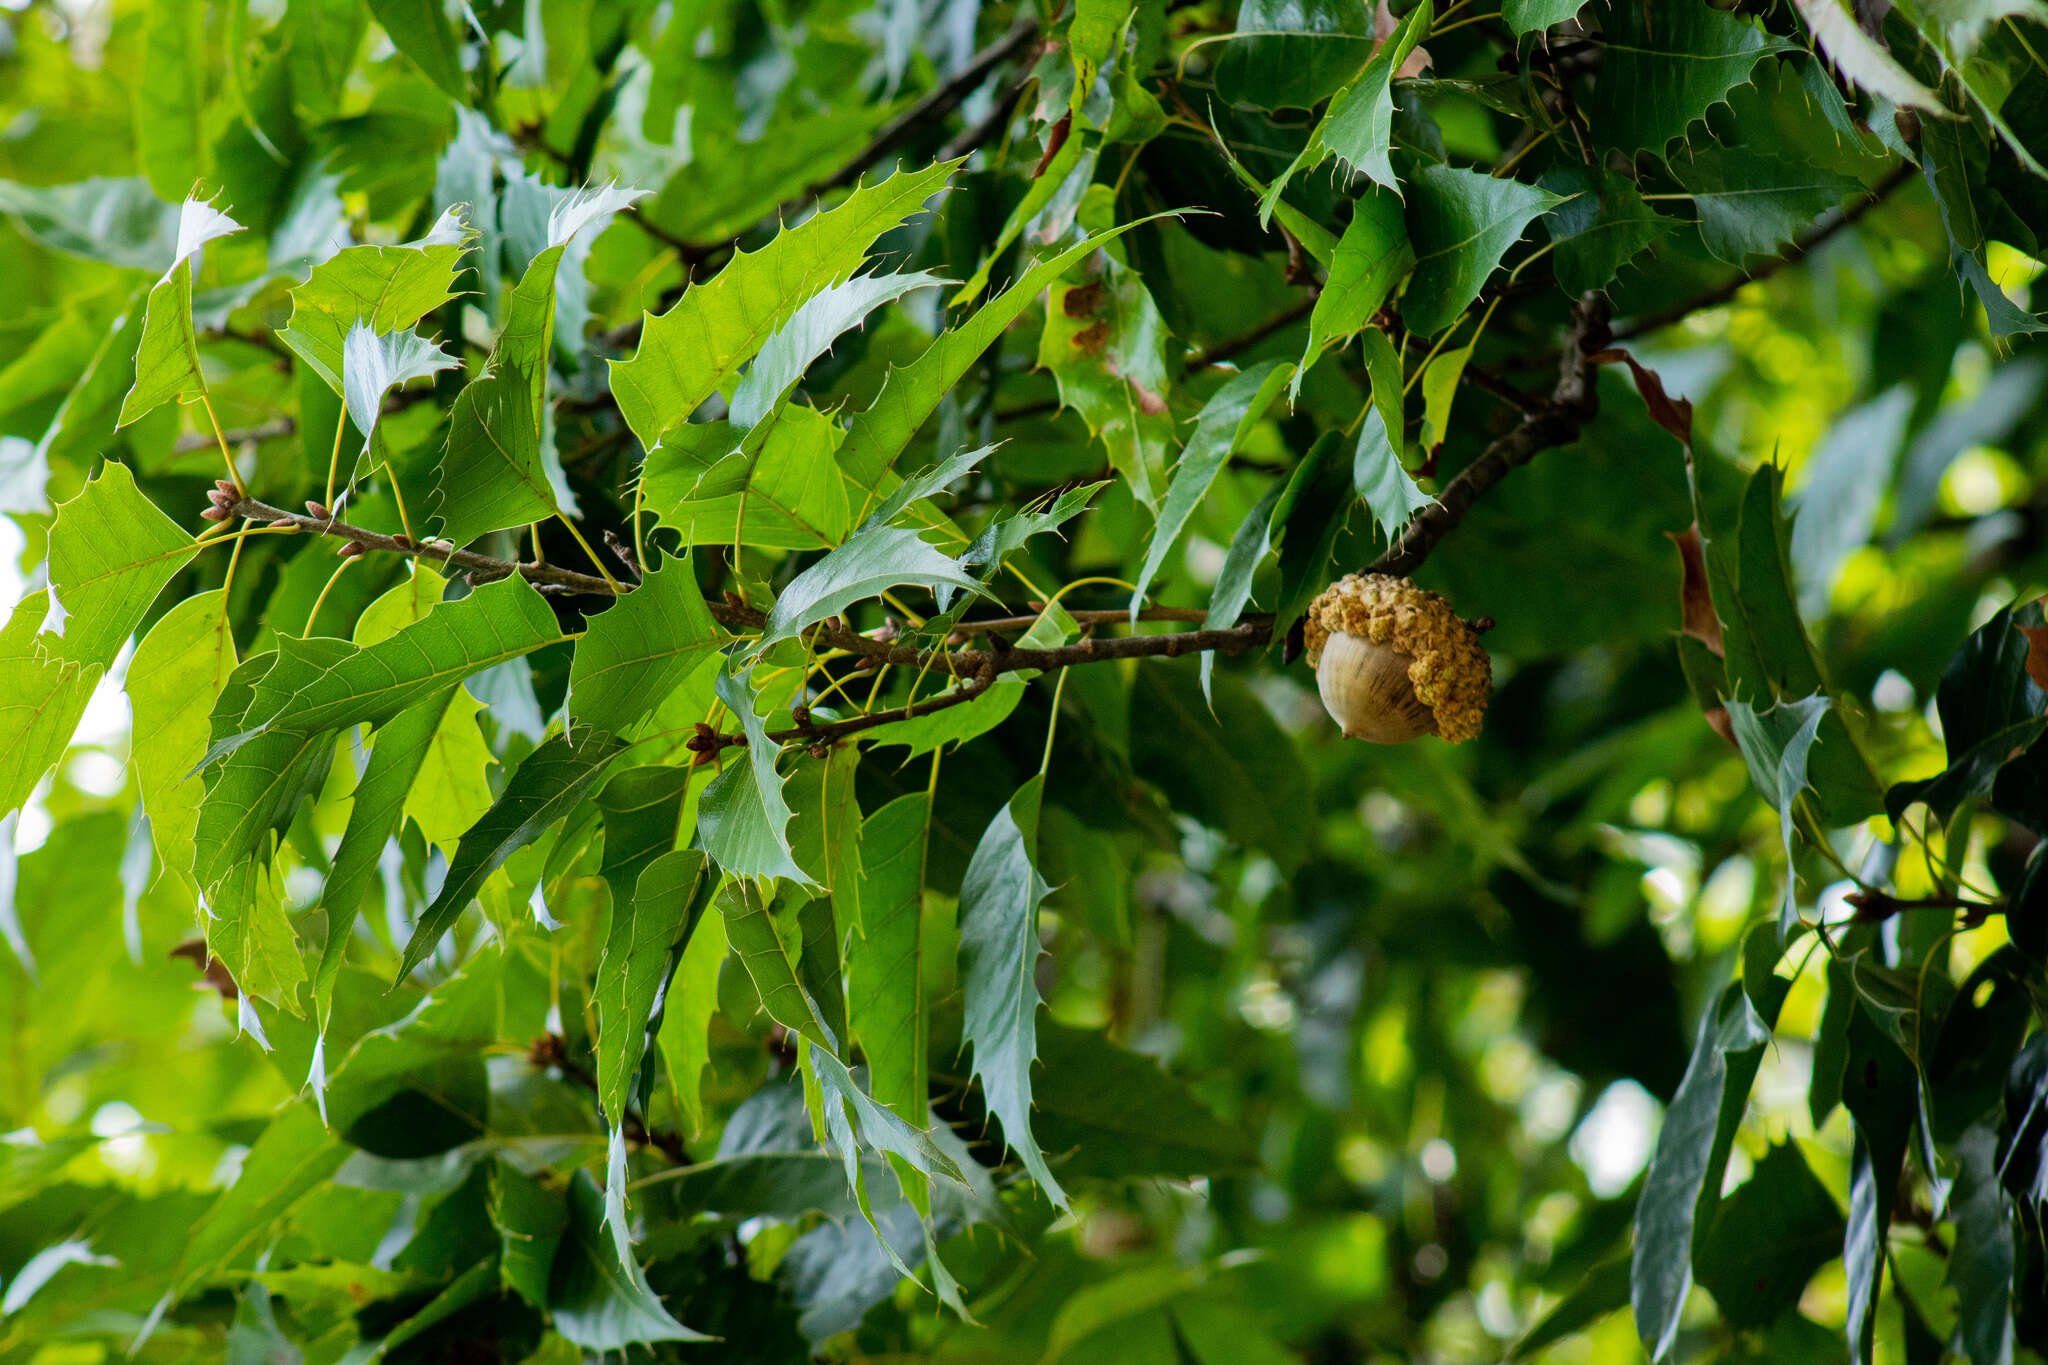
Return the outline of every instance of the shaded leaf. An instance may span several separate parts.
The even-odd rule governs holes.
[[[611,735],[590,731],[578,739],[558,735],[535,750],[515,768],[498,800],[462,838],[438,894],[420,917],[403,955],[397,978],[402,981],[432,951],[474,897],[480,884],[510,857],[576,806],[623,745]]]
[[[1704,6],[1685,5],[1647,10],[1626,0],[1611,0],[1600,9],[1604,53],[1600,80],[1581,104],[1597,145],[1631,155],[1642,149],[1662,156],[1670,142],[1687,134],[1690,127],[1746,79],[1763,56],[1791,48],[1789,43],[1767,36],[1750,18]]]
[[[1748,703],[1733,699],[1725,704],[1735,737],[1749,768],[1753,784],[1778,812],[1781,837],[1787,860],[1785,894],[1779,910],[1779,933],[1788,939],[1799,922],[1793,854],[1794,809],[1800,793],[1809,787],[1808,758],[1822,719],[1830,707],[1825,695],[1797,701],[1784,701],[1759,715]]]
[[[780,747],[767,739],[765,725],[753,707],[750,667],[736,674],[722,670],[715,682],[716,694],[739,721],[748,741],[744,764],[731,757],[700,797],[698,811],[699,833],[704,849],[722,871],[744,877],[779,877],[807,886],[810,879],[794,861],[786,831],[791,816],[776,763]]]
[[[1038,936],[1038,906],[1050,890],[1037,871],[1034,855],[1042,777],[1033,777],[999,811],[980,840],[968,868],[960,899],[960,977],[964,1003],[963,1040],[973,1049],[973,1074],[980,1080],[990,1112],[1001,1122],[1005,1141],[1050,1200],[1064,1209],[1067,1197],[1053,1177],[1029,1124],[1032,1101],[1031,1069],[1037,1054],[1037,1008],[1040,1001],[1033,974],[1041,949]]]
[[[1148,588],[1189,519],[1206,494],[1230,454],[1257,423],[1277,396],[1280,385],[1296,375],[1295,367],[1271,359],[1252,366],[1231,378],[1204,404],[1174,469],[1131,600],[1133,621],[1141,608]]]
[[[1532,220],[1559,203],[1559,197],[1546,190],[1462,168],[1433,164],[1420,167],[1411,183],[1407,217],[1409,236],[1418,257],[1403,300],[1402,318],[1416,335],[1432,336],[1449,327],[1478,296],[1483,285]]]
[[[573,1345],[592,1351],[620,1351],[631,1345],[659,1341],[697,1341],[709,1339],[678,1322],[655,1296],[637,1262],[621,1258],[611,1237],[604,1232],[603,1194],[587,1171],[578,1170],[571,1176],[568,1189],[568,1216],[555,1261],[548,1294],[548,1305],[556,1330]]]
[[[1652,210],[1630,179],[1611,171],[1587,167],[1566,166],[1547,171],[1539,180],[1542,188],[1563,198],[1546,216],[1545,225],[1554,244],[1553,267],[1560,287],[1573,296],[1604,289],[1616,279],[1620,268],[1677,226],[1676,221]]]
[[[1286,183],[1296,174],[1313,169],[1333,153],[1367,179],[1400,193],[1390,158],[1394,113],[1391,82],[1430,27],[1435,13],[1431,0],[1420,0],[1399,22],[1392,35],[1384,39],[1356,77],[1332,98],[1323,117],[1314,127],[1305,146],[1290,165],[1271,182],[1260,202],[1260,222],[1266,224]]]

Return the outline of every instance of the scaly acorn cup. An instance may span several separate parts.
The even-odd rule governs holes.
[[[1310,606],[1304,619],[1304,642],[1325,707],[1346,736],[1377,743],[1402,743],[1430,733],[1456,744],[1477,736],[1492,689],[1490,661],[1474,626],[1458,617],[1446,600],[1401,578],[1380,574],[1351,574],[1328,587]]]

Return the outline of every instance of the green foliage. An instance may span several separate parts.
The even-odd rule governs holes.
[[[0,1360],[654,1360],[1280,1363],[1342,1359],[2032,1361],[2048,1341],[2048,852],[2048,484],[2037,276],[2048,267],[2048,7],[2027,3],[1337,3],[1333,0],[511,4],[114,2],[0,7],[0,579],[0,1338]],[[1481,629],[1493,691],[1476,741],[1347,742],[1300,661],[1324,588],[1358,570],[1412,577]],[[1370,677],[1392,689],[1438,681],[1429,614],[1397,610]]]

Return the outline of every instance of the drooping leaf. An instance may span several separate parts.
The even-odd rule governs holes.
[[[1398,536],[1414,513],[1429,505],[1433,500],[1421,491],[1402,464],[1394,445],[1390,442],[1379,406],[1370,404],[1364,416],[1352,457],[1352,483],[1358,497],[1371,511],[1383,534],[1391,540]]]
[[[1667,1110],[1635,1214],[1635,1239],[1631,1264],[1631,1297],[1638,1335],[1653,1359],[1662,1359],[1673,1345],[1692,1273],[1695,1240],[1704,1215],[1711,1217],[1728,1151],[1721,1135],[1734,1136],[1729,1111],[1739,1118],[1775,1018],[1775,1005],[1762,1019],[1740,982],[1729,985],[1701,1022],[1698,1040],[1683,1079]],[[1782,1002],[1783,981],[1774,977],[1773,995]]]
[[[1063,406],[1073,406],[1108,452],[1110,463],[1126,480],[1143,503],[1155,504],[1172,431],[1166,325],[1141,276],[1105,252],[1088,263],[1080,278],[1056,284],[1048,291],[1046,321],[1038,354],[1039,363],[1054,375]]]
[[[246,859],[211,889],[206,905],[206,937],[208,950],[221,961],[243,995],[292,1008],[292,994],[306,978],[303,961],[283,905],[282,890],[268,866]]]
[[[1204,404],[1173,472],[1131,600],[1133,620],[1141,608],[1148,588],[1189,519],[1206,494],[1230,454],[1260,420],[1278,394],[1279,387],[1297,374],[1294,368],[1274,359],[1253,365],[1230,379]]]
[[[763,1010],[777,1023],[794,1033],[801,1034],[815,1047],[824,1051],[841,1040],[828,1040],[818,1011],[803,985],[798,971],[803,947],[800,930],[792,915],[777,913],[778,899],[769,896],[749,877],[728,878],[715,899],[724,921],[727,941],[754,983]],[[798,892],[798,900],[809,899]]]
[[[576,724],[620,734],[651,712],[715,649],[720,634],[698,591],[691,562],[687,559],[652,568],[634,590],[624,594],[607,610],[592,617],[576,649],[570,672],[570,712]]]
[[[462,545],[489,531],[523,525],[559,513],[566,504],[559,487],[560,471],[545,443],[553,425],[547,420],[546,382],[565,279],[561,270],[577,239],[641,197],[640,191],[608,187],[548,194],[549,209],[535,254],[507,302],[505,322],[485,373],[463,389],[451,409],[449,434],[434,498],[444,536]]]
[[[136,160],[160,198],[176,202],[188,195],[208,170],[211,148],[205,124],[207,67],[203,9],[172,0],[149,4],[143,40],[143,64],[135,101]]]
[[[593,993],[600,1011],[598,1095],[611,1124],[623,1123],[630,1087],[645,1049],[647,1026],[659,992],[669,977],[672,954],[681,948],[709,896],[699,892],[710,877],[702,851],[678,850],[655,859],[640,875],[632,900],[614,906]]]
[[[548,1294],[548,1305],[556,1330],[573,1345],[596,1352],[624,1351],[629,1346],[659,1341],[701,1341],[711,1339],[679,1323],[655,1295],[637,1262],[621,1258],[613,1238],[604,1231],[603,1194],[587,1171],[578,1170],[568,1182],[568,1221],[563,1231]]]
[[[793,859],[787,829],[791,812],[783,793],[783,779],[776,766],[779,747],[767,738],[765,724],[754,709],[750,668],[739,672],[721,671],[715,682],[716,694],[740,724],[748,742],[743,764],[733,755],[700,797],[698,812],[700,838],[706,851],[723,872],[744,877],[779,877],[807,886],[811,880]]]
[[[1798,575],[1801,611],[1815,617],[1824,613],[1845,559],[1869,540],[1876,524],[1883,489],[1890,485],[1913,405],[1911,390],[1902,384],[1841,415],[1809,456],[1807,480],[1799,493],[1790,544],[1791,561]]]
[[[841,205],[782,233],[762,251],[739,254],[713,279],[690,288],[670,311],[645,319],[639,347],[630,361],[611,361],[611,384],[623,416],[645,448],[652,450],[671,427],[683,421],[758,351],[808,297],[853,274],[876,239],[914,214],[946,183],[954,164],[946,163],[900,173],[877,185],[859,190]]]
[[[1390,191],[1371,187],[1354,201],[1352,219],[1335,245],[1327,279],[1311,313],[1309,342],[1290,384],[1290,398],[1297,397],[1301,379],[1328,348],[1367,327],[1416,260],[1402,215],[1402,202]]]
[[[260,833],[286,813],[304,761],[345,726],[361,723],[380,725],[481,670],[554,642],[560,633],[551,610],[528,583],[514,576],[435,609],[419,622],[368,648],[286,640],[276,662],[234,713],[228,738],[218,738],[207,756],[207,796],[200,813],[198,870],[203,884],[209,883],[252,846]]]
[[[191,775],[207,748],[209,709],[238,660],[222,594],[209,591],[184,600],[160,618],[140,644],[130,664],[127,689],[134,718],[134,758],[143,806],[159,861],[166,873],[191,877],[198,806],[204,785]]]
[[[198,549],[193,540],[170,522],[137,488],[127,466],[109,460],[75,498],[60,505],[49,539],[50,590],[25,597],[0,632],[0,813],[16,810],[62,753],[82,717],[93,690],[161,590]]]
[[[684,948],[682,959],[666,996],[659,1033],[661,1049],[683,1119],[692,1135],[703,1128],[704,1114],[701,1084],[704,1068],[709,1064],[708,1026],[718,1009],[717,984],[729,950],[724,915],[701,915]]]
[[[209,242],[240,231],[242,227],[206,201],[186,198],[179,213],[175,257],[150,292],[136,358],[135,380],[123,402],[117,425],[125,426],[141,418],[166,401],[205,392],[192,313],[194,256]]]
[[[1403,302],[1402,315],[1411,332],[1430,337],[1445,329],[1477,298],[1484,283],[1534,218],[1557,205],[1559,198],[1546,190],[1463,168],[1432,164],[1422,167],[1409,187],[1408,234],[1418,256]]]
[[[1266,224],[1285,185],[1294,175],[1312,170],[1333,153],[1370,181],[1400,193],[1390,158],[1394,113],[1391,82],[1430,27],[1435,12],[1431,0],[1420,0],[1399,22],[1393,34],[1383,41],[1356,77],[1332,98],[1326,112],[1312,131],[1301,153],[1269,186],[1260,203],[1261,224]]]
[[[1722,1202],[1698,1252],[1698,1275],[1731,1325],[1752,1329],[1765,1328],[1799,1300],[1814,1272],[1841,1253],[1844,1222],[1831,1194],[1817,1179],[1795,1143],[1777,1143],[1757,1162],[1749,1179]]]
[[[1809,787],[1809,753],[1830,701],[1823,695],[1797,701],[1784,701],[1760,714],[1744,701],[1734,700],[1725,703],[1734,734],[1749,767],[1753,783],[1779,814],[1780,832],[1787,859],[1786,889],[1779,913],[1780,933],[1788,938],[1799,921],[1793,853],[1794,812],[1800,793]]]
[[[1857,86],[1902,108],[1917,108],[1938,118],[1950,116],[1940,99],[1900,66],[1879,39],[1866,32],[1845,0],[1796,0],[1797,7],[1817,45],[1831,63]]]
[[[1188,668],[1163,665],[1141,671],[1132,690],[1132,763],[1136,772],[1168,793],[1175,806],[1246,847],[1262,850],[1284,870],[1297,869],[1307,856],[1313,814],[1308,776],[1294,747],[1254,695],[1233,678],[1213,688],[1213,719]]]
[[[434,0],[368,0],[371,11],[399,51],[412,61],[434,84],[458,103],[466,102],[468,93],[459,40],[446,10]]]
[[[1051,1173],[1031,1128],[1032,1089],[1031,1068],[1037,1056],[1037,1013],[1039,997],[1034,975],[1039,952],[1038,907],[1049,891],[1034,862],[1042,777],[1033,777],[1000,810],[983,835],[968,868],[960,899],[961,982],[964,1006],[963,1039],[973,1050],[973,1074],[981,1081],[990,1112],[1001,1122],[1006,1143],[1016,1153],[1049,1199],[1064,1209],[1068,1198]]]
[[[1947,821],[1963,801],[1990,794],[2001,770],[2048,728],[2048,695],[2028,675],[2029,640],[2013,624],[2010,609],[2002,610],[1964,642],[1945,667],[1935,698],[1947,754],[1947,768],[1930,778],[1898,782],[1885,795],[1885,807],[1896,821],[1913,802],[1924,802],[1938,818]]]
[[[1073,1175],[1121,1178],[1143,1175],[1194,1177],[1254,1165],[1256,1156],[1249,1134],[1218,1118],[1181,1083],[1150,1059],[1117,1046],[1098,1033],[1047,1021],[1038,1028],[1039,1058],[1045,1073],[1033,1096],[1041,1137],[1050,1149],[1075,1153],[1064,1169]]]
[[[866,818],[861,827],[861,927],[849,940],[847,959],[848,1003],[852,1029],[867,1059],[874,1098],[917,1127],[927,1122],[926,1074],[929,1026],[923,994],[925,948],[921,921],[926,836],[930,807],[928,796],[916,793],[898,798]]]
[[[1271,549],[1271,520],[1284,488],[1276,484],[1246,517],[1233,537],[1218,575],[1204,623],[1204,629],[1222,629],[1236,624],[1246,605],[1251,601],[1253,576]],[[1200,664],[1200,676],[1205,699],[1211,696],[1215,654],[1203,654]]]
[[[438,894],[420,917],[405,950],[397,976],[402,981],[433,950],[475,896],[478,887],[512,855],[573,809],[623,746],[614,736],[589,730],[577,738],[559,736],[540,746],[517,766],[493,807],[463,836]]]
[[[1998,1177],[1998,1142],[1993,1129],[1982,1125],[1972,1128],[1956,1145],[1959,1168],[1952,1205],[1957,1232],[1945,1282],[1955,1287],[1960,1301],[1957,1333],[1966,1356],[1975,1365],[2006,1365],[2014,1358],[2015,1342],[2012,1301],[2015,1267],[2015,1250],[2007,1197]]]
[[[1348,459],[1342,432],[1331,430],[1317,440],[1290,475],[1272,512],[1271,537],[1280,544],[1280,581],[1273,632],[1282,638],[1332,576],[1331,563],[1333,549],[1352,505],[1346,493],[1355,486],[1355,461]]]

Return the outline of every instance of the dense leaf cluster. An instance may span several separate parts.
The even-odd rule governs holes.
[[[127,2],[0,7],[0,508],[19,599],[0,637],[0,1360],[948,1359],[1200,1362],[1659,1358],[2012,1362],[2048,1341],[2048,639],[2043,363],[2026,289],[2048,257],[2048,10],[2031,1],[1069,0]],[[1496,699],[1477,742],[1374,749],[1339,737],[1298,659],[1302,613],[1331,580],[1364,566],[1416,578],[1489,626]]]

